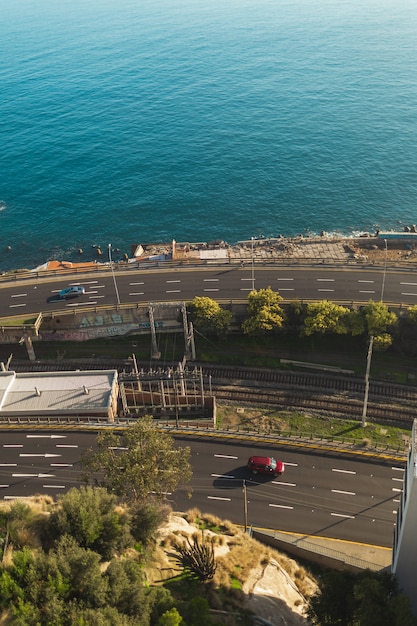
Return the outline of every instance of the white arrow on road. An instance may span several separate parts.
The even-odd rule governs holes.
[[[68,436],[62,435],[53,434],[51,435],[41,435],[31,434],[27,434],[26,437],[29,438],[49,438],[53,439],[60,438],[65,438]]]
[[[22,453],[18,455],[21,457],[41,457],[45,458],[58,457],[63,455],[57,454],[52,454],[50,453],[38,454]]]
[[[51,477],[55,477],[55,475],[49,474],[30,474],[22,473],[18,473],[16,474],[12,474],[12,477],[33,477],[42,478]]]

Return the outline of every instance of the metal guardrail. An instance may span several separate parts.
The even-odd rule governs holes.
[[[113,263],[115,274],[135,272],[142,270],[193,269],[201,269],[216,266],[224,267],[226,265],[241,267],[252,263],[251,258],[247,256],[242,258],[230,258],[222,260],[216,259],[211,260],[205,259],[190,259],[178,261],[138,261],[134,263]],[[342,258],[293,257],[253,259],[254,267],[295,266],[304,266],[308,267],[325,265],[328,267],[355,266],[362,269],[385,269],[385,264],[383,260],[367,261],[359,259]],[[86,267],[75,267],[50,270],[22,270],[8,271],[0,273],[0,283],[36,280],[41,279],[52,279],[69,275],[107,274],[111,272],[110,264],[99,263]],[[403,261],[399,260],[391,261],[386,267],[387,271],[404,270],[416,271],[417,260]]]
[[[60,318],[67,317],[75,318],[76,314],[99,313],[106,311],[116,311],[131,310],[148,309],[148,302],[141,303],[124,303],[109,305],[99,305],[73,308],[69,310],[65,309],[60,309],[39,313],[43,319],[53,319],[58,314]],[[31,328],[32,325],[25,324],[17,325],[17,319],[22,319],[22,314],[14,316],[9,316],[0,318],[0,328],[8,329],[19,328]],[[247,305],[247,299],[215,299],[219,304],[224,306],[243,305]],[[357,307],[365,305],[363,301],[345,300],[338,300],[332,299],[333,303],[343,306],[352,307]],[[384,304],[391,309],[405,310],[410,306],[403,303],[388,302],[385,299]],[[316,299],[303,298],[298,300],[301,304],[305,303],[316,302]],[[282,304],[290,304],[293,300],[284,298]],[[2,319],[9,322],[2,325]],[[16,320],[16,324],[13,324],[13,320]],[[163,300],[160,304],[164,304]],[[114,326],[114,321],[111,325]]]
[[[157,426],[161,429],[172,434],[218,437],[243,439],[279,445],[293,445],[335,450],[374,457],[388,457],[405,463],[408,451],[405,444],[401,447],[393,448],[389,446],[365,446],[363,440],[356,440],[334,436],[317,436],[312,433],[282,433],[264,432],[238,428],[222,429],[214,428],[212,420],[179,420],[178,427],[174,418],[170,421],[161,418],[157,422]],[[59,427],[105,429],[124,429],[137,422],[138,418],[119,417],[110,423],[106,417],[85,417],[75,416],[51,417],[45,416],[17,417],[0,417],[0,429],[4,426],[12,428],[17,427],[29,428],[34,427]]]

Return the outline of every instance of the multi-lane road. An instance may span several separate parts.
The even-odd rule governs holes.
[[[344,454],[266,445],[218,438],[186,437],[177,439],[177,444],[191,446],[193,471],[191,498],[185,489],[166,496],[175,510],[186,510],[195,506],[240,524],[244,524],[244,502],[243,481],[246,481],[248,524],[255,526],[364,542],[384,546],[390,546],[403,477],[403,466],[394,462],[378,462]],[[2,431],[0,438],[0,490],[2,499],[12,499],[44,492],[55,497],[80,483],[80,459],[82,451],[94,444],[96,435],[90,432],[33,430],[29,431]],[[278,478],[252,476],[245,468],[248,456],[260,452],[275,456],[286,463],[286,472]]]
[[[191,446],[193,467],[192,496],[181,490],[168,496],[175,508],[182,510],[195,506],[238,523],[243,523],[244,499],[242,481],[246,481],[248,523],[254,526],[328,536],[390,546],[396,511],[402,486],[403,468],[396,463],[371,461],[346,455],[281,448],[270,448],[218,439],[187,439],[180,443]],[[123,303],[178,301],[191,299],[196,295],[205,295],[218,300],[243,300],[252,289],[270,286],[288,300],[301,299],[309,300],[326,299],[345,302],[363,302],[378,300],[410,306],[417,303],[417,278],[412,271],[374,269],[311,267],[257,267],[255,273],[247,267],[208,267],[190,270],[182,268],[120,272],[115,275],[116,285],[111,273],[26,280],[1,284],[0,316],[75,309],[79,307],[116,304],[118,298]],[[81,452],[95,441],[92,433],[69,431],[2,431],[0,435],[0,496],[4,499],[46,493],[55,496],[79,484]],[[270,453],[285,461],[287,469],[284,475],[273,480],[252,477],[245,468],[247,457],[256,452]],[[59,301],[58,291],[73,284],[85,286],[85,295],[70,301]]]
[[[246,298],[254,283],[256,289],[270,287],[281,294],[284,299],[327,300],[343,302],[366,302],[370,300],[379,301],[383,295],[384,302],[409,306],[417,304],[417,273],[410,270],[361,269],[348,267],[328,268],[319,265],[315,267],[257,267],[253,276],[249,267],[208,267],[190,270],[181,268],[132,270],[115,274],[116,287],[111,273],[103,274],[92,273],[81,276],[63,276],[45,280],[37,279],[1,283],[0,316],[28,314],[91,306],[116,304],[117,298],[123,303],[178,301],[190,300],[197,294],[220,300],[241,300]],[[58,294],[59,290],[73,285],[81,285],[85,288],[86,294],[73,300],[59,301]]]

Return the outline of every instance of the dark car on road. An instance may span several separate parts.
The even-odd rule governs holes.
[[[72,286],[61,290],[58,294],[60,299],[69,299],[77,297],[85,294],[85,290],[84,287],[80,286]]]
[[[281,475],[285,470],[285,466],[283,462],[275,460],[273,457],[251,456],[248,461],[247,468],[254,474],[266,474],[276,476]]]

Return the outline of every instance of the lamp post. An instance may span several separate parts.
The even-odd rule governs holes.
[[[381,302],[383,302],[385,286],[386,275],[387,263],[387,239],[384,239],[385,250],[384,265],[383,279],[382,283],[381,294]]]
[[[254,266],[254,238],[252,235],[251,240],[251,290],[254,291],[255,289],[255,285]]]
[[[108,249],[109,259],[112,275],[116,294],[117,302],[118,305],[120,305],[120,301],[119,294],[116,281],[111,253],[111,244],[109,243],[108,245]]]
[[[374,337],[372,334],[370,337],[368,349],[366,370],[365,377],[365,391],[361,427],[366,427],[366,418],[368,401],[369,389],[369,378],[372,355],[373,347]],[[387,263],[387,239],[384,239],[385,250],[384,267],[380,301],[382,303],[383,301],[385,286]]]

